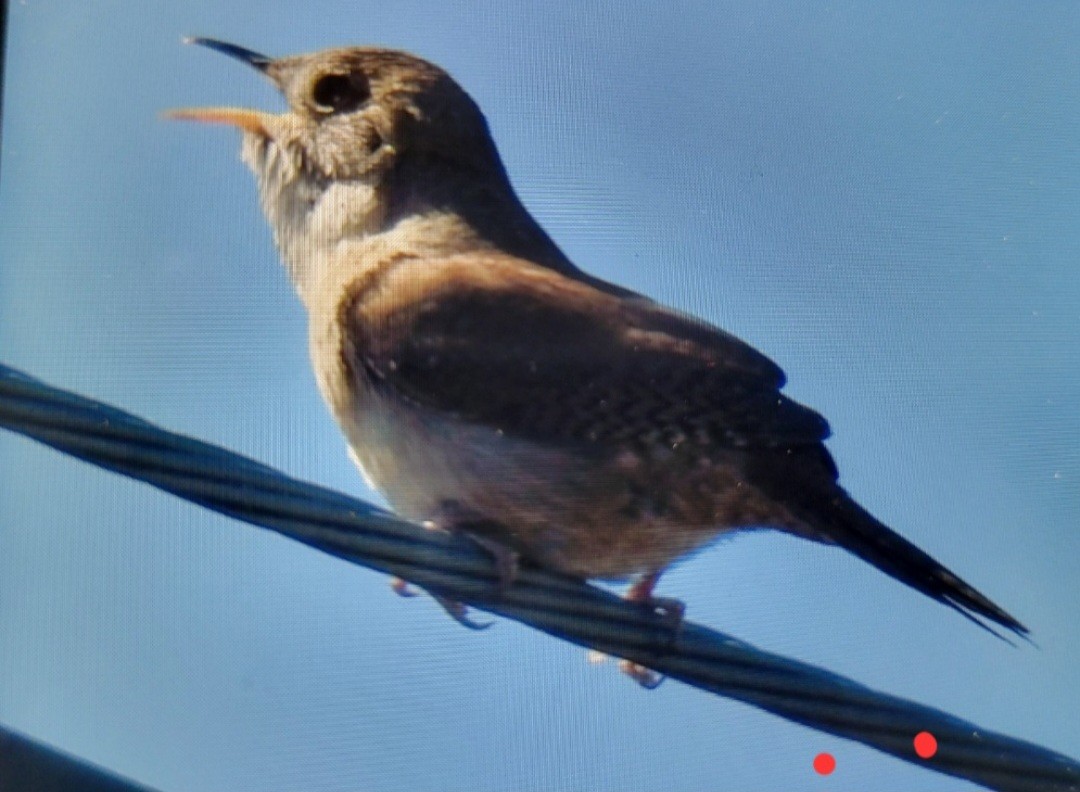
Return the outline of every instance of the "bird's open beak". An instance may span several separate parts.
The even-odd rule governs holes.
[[[277,115],[249,109],[226,107],[207,107],[205,108],[184,108],[166,111],[162,115],[168,119],[189,120],[230,125],[264,137],[270,137]],[[236,45],[214,39],[198,37],[185,37],[183,43],[204,46],[237,59],[265,74],[273,59]]]
[[[230,43],[214,39],[201,37],[186,37],[182,39],[182,43],[203,46],[225,54],[241,61],[261,72],[265,73],[273,60],[269,57]]]
[[[275,118],[273,114],[243,108],[221,107],[203,107],[201,108],[182,108],[166,111],[162,114],[165,118],[178,120],[190,120],[208,123],[214,123],[230,125],[264,137],[272,137],[271,130]]]

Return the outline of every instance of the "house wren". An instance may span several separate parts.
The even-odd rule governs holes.
[[[184,109],[171,116],[232,125],[242,130],[242,158],[256,176],[261,203],[290,277],[310,316],[310,352],[319,386],[365,478],[408,518],[467,533],[515,558],[585,578],[636,579],[627,596],[648,603],[675,604],[652,596],[662,570],[725,533],[767,527],[845,548],[889,575],[985,626],[983,618],[1023,636],[1024,625],[858,505],[839,484],[835,463],[823,444],[830,431],[823,417],[781,394],[785,374],[773,362],[731,334],[580,271],[531,217],[514,193],[479,107],[443,69],[404,52],[375,48],[347,48],[274,59],[217,40],[194,41],[240,59],[267,76],[285,96],[289,110],[280,114],[232,108]]]

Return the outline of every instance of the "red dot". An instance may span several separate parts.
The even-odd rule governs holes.
[[[820,753],[814,758],[813,763],[814,770],[821,775],[829,775],[835,770],[836,762],[833,756],[827,753]]]
[[[938,746],[936,738],[929,732],[923,731],[916,735],[913,741],[916,754],[921,758],[928,759],[932,757],[936,754]]]

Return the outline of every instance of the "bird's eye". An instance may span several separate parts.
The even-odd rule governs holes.
[[[312,95],[316,109],[326,113],[344,113],[355,109],[365,102],[370,96],[370,92],[366,83],[362,78],[352,75],[330,74],[322,77],[314,84]]]

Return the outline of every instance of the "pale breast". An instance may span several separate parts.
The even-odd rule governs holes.
[[[692,473],[679,464],[634,461],[626,454],[598,457],[510,438],[490,428],[461,423],[447,416],[430,415],[379,392],[371,383],[349,379],[345,367],[327,365],[325,354],[316,365],[321,390],[348,441],[353,459],[369,484],[383,494],[398,513],[417,521],[432,520],[452,529],[457,519],[484,524],[484,532],[541,564],[585,577],[619,579],[659,570],[731,530],[770,524],[767,504],[739,485],[736,471],[724,465]]]

